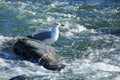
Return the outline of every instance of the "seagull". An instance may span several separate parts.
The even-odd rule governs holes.
[[[29,35],[26,37],[33,39],[39,40],[47,44],[51,44],[55,42],[59,37],[59,28],[60,26],[64,26],[64,25],[57,22],[58,23],[54,23],[53,26],[53,28],[49,31],[44,31],[32,34],[33,35]]]

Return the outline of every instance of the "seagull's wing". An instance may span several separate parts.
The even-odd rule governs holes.
[[[45,32],[40,32],[32,35],[33,40],[34,39],[41,40],[42,41],[46,39],[51,38],[51,36],[52,32],[50,31],[43,31]]]
[[[47,32],[47,30],[39,30],[34,33],[35,34],[43,32]]]

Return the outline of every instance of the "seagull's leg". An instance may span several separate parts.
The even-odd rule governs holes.
[[[45,48],[46,54],[45,56],[47,56],[49,52],[49,49],[47,48],[48,46],[49,45],[45,44]]]
[[[52,47],[50,47],[50,52],[52,52]]]
[[[49,51],[52,52],[52,49],[51,44],[47,44],[51,47],[49,47]]]
[[[51,55],[48,53],[53,53],[53,47],[52,49],[51,44],[45,44],[45,52],[46,52],[45,56]]]

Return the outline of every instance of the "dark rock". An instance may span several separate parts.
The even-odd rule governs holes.
[[[33,41],[32,39],[22,38],[23,39],[18,39],[18,41],[14,44],[13,49],[14,53],[15,53],[20,56],[27,60],[30,60],[32,62],[38,62],[38,64],[43,66],[44,67],[49,70],[55,70],[59,71],[65,67],[65,65],[60,63],[59,62],[56,57],[56,54],[53,48],[48,45],[45,44],[39,41]]]
[[[19,75],[21,76],[17,76],[10,79],[8,80],[33,80],[33,78],[31,78],[25,75]]]

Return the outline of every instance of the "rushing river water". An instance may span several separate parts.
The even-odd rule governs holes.
[[[7,80],[13,77],[24,74],[30,76],[34,76],[36,80],[120,80],[120,0],[0,0],[0,80]],[[13,44],[17,37],[23,37],[27,35],[31,34],[39,30],[46,30],[51,29],[51,27],[54,22],[59,22],[64,24],[66,26],[60,28],[60,36],[58,40],[53,44],[52,45],[57,51],[57,53],[60,57],[62,63],[66,64],[66,68],[59,72],[47,70],[41,66],[39,66],[35,64],[25,60],[20,60],[19,57],[13,54],[9,47]]]

